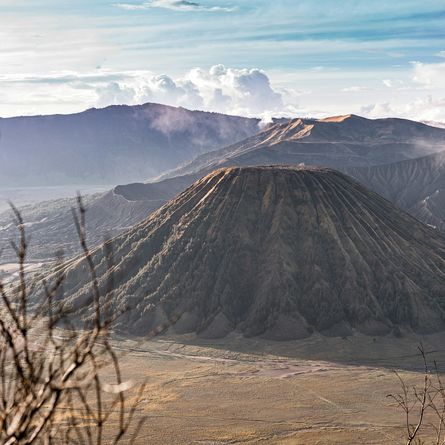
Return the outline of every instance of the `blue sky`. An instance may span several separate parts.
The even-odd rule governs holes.
[[[189,107],[249,115],[323,115],[355,112],[373,117],[395,115],[416,119],[445,120],[445,5],[443,1],[375,1],[241,0],[149,0],[145,1],[129,0],[0,0],[0,116],[23,114],[69,112],[116,103],[137,103],[150,100]]]

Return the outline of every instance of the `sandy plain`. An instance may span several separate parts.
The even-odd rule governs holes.
[[[137,415],[146,417],[136,444],[194,444],[199,445],[254,444],[318,444],[393,444],[404,443],[404,417],[387,395],[401,391],[394,371],[399,372],[409,385],[422,383],[422,363],[416,347],[422,342],[430,361],[436,360],[440,369],[445,369],[444,334],[439,334],[420,338],[410,334],[402,338],[386,337],[373,338],[359,335],[343,339],[315,335],[303,341],[289,342],[268,342],[258,339],[246,339],[234,335],[222,340],[205,341],[190,337],[160,337],[151,341],[136,339],[122,339],[114,343],[120,354],[125,377],[137,382],[147,381],[147,386]],[[423,438],[430,439],[432,432],[431,428],[426,428],[422,433]]]

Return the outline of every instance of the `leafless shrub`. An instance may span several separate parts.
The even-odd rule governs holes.
[[[19,211],[12,205],[19,233],[19,242],[13,246],[18,259],[19,269],[17,282],[7,285],[0,283],[1,302],[0,307],[0,443],[8,445],[41,444],[67,444],[71,445],[98,444],[115,444],[133,441],[144,419],[135,424],[134,418],[144,387],[133,388],[133,402],[129,403],[127,394],[132,384],[123,379],[118,357],[111,343],[110,330],[116,314],[105,314],[102,308],[106,306],[100,293],[95,270],[85,233],[85,209],[79,196],[77,210],[73,211],[74,218],[83,254],[90,273],[94,315],[93,320],[81,329],[75,329],[70,324],[70,315],[63,298],[64,269],[59,265],[54,268],[53,278],[50,283],[43,279],[40,285],[45,297],[33,303],[34,286],[26,273],[26,257],[28,241],[23,220]],[[110,281],[107,298],[112,298],[112,283]],[[110,268],[112,264],[111,248],[107,253]]]
[[[445,389],[441,375],[436,362],[430,368],[425,350],[421,344],[419,350],[423,364],[423,377],[421,385],[409,387],[406,382],[400,374],[396,372],[395,373],[400,383],[401,391],[399,394],[391,394],[387,396],[394,400],[397,406],[403,413],[404,417],[406,445],[422,445],[428,443],[436,445],[445,445]],[[433,433],[434,439],[429,439],[431,430]],[[429,442],[425,441],[427,435]]]

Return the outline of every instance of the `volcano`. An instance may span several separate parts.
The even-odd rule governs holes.
[[[230,146],[200,155],[189,163],[167,173],[161,178],[204,173],[208,173],[216,168],[236,166],[258,166],[274,164],[297,164],[301,163],[338,169],[350,167],[366,167],[403,161],[443,151],[445,142],[445,130],[413,121],[393,118],[377,119],[368,119],[354,115],[346,115],[319,119],[292,119],[286,122],[277,122],[266,127],[260,132]]]
[[[316,331],[325,335],[344,336],[357,331],[370,335],[386,334],[394,330],[401,331],[432,332],[445,328],[445,237],[395,207],[388,201],[339,172],[327,169],[273,166],[218,169],[201,179],[134,228],[112,240],[115,266],[110,270],[105,259],[106,245],[92,252],[100,284],[105,293],[112,273],[115,286],[112,301],[115,310],[126,310],[119,320],[118,329],[142,336],[160,326],[173,323],[169,329],[179,334],[194,333],[207,338],[223,337],[232,332],[278,340],[303,338]],[[88,305],[91,295],[86,264],[81,258],[75,258],[66,265],[65,297],[68,305],[84,318],[89,316]]]
[[[438,170],[434,162],[417,168],[417,158],[433,153],[425,158],[436,159],[445,146],[445,130],[402,119],[382,119],[372,120],[352,115],[319,119],[284,119],[273,122],[258,133],[236,144],[200,156],[190,163],[165,175],[163,181],[118,185],[108,192],[91,198],[88,203],[89,215],[87,228],[91,245],[96,247],[102,242],[104,233],[113,236],[121,234],[133,225],[142,221],[151,213],[201,178],[221,167],[256,166],[278,164],[297,164],[314,165],[337,169],[356,178],[367,187],[381,194],[399,207],[417,217],[423,222],[434,225],[443,231],[445,218],[441,203],[441,197],[434,193],[442,187],[434,188]],[[36,261],[50,257],[62,247],[69,256],[79,251],[71,213],[72,202],[59,201],[41,203],[22,209],[25,219],[33,223],[27,228],[33,240],[29,254]],[[15,236],[15,226],[11,225],[10,211],[0,214],[0,224],[3,228],[3,239],[7,241]],[[398,198],[398,189],[409,190],[413,198],[420,196],[416,202],[408,206]],[[15,261],[15,252],[10,247],[9,242],[5,242],[3,248],[4,261]],[[140,176],[133,167],[128,168],[135,182]],[[412,170],[417,170],[415,184],[410,184]],[[148,104],[144,109],[162,110]],[[401,164],[395,168],[385,166],[393,163]],[[236,139],[242,138],[236,131],[232,136]],[[182,132],[176,136],[182,141],[184,137]],[[197,125],[194,120],[189,127],[193,128]]]

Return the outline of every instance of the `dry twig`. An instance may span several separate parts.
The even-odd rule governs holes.
[[[123,439],[133,440],[143,419],[134,427],[133,421],[144,387],[140,386],[134,403],[128,405],[126,393],[131,385],[123,380],[118,357],[110,341],[110,329],[117,314],[105,314],[102,309],[103,299],[98,284],[95,267],[87,242],[85,228],[85,209],[79,195],[77,209],[73,214],[84,258],[89,269],[94,316],[92,322],[80,329],[73,328],[63,297],[64,270],[59,259],[51,284],[43,279],[41,285],[45,297],[37,304],[33,302],[34,288],[26,273],[26,256],[29,242],[20,212],[12,205],[19,233],[19,242],[13,245],[19,264],[19,279],[8,287],[0,282],[0,416],[0,443],[8,445],[45,444],[93,445],[121,443]],[[107,364],[111,367],[114,381],[105,381],[104,368]],[[113,265],[111,248],[107,253],[110,269]],[[112,298],[112,281],[108,288],[107,298]],[[65,330],[58,328],[63,324]]]

